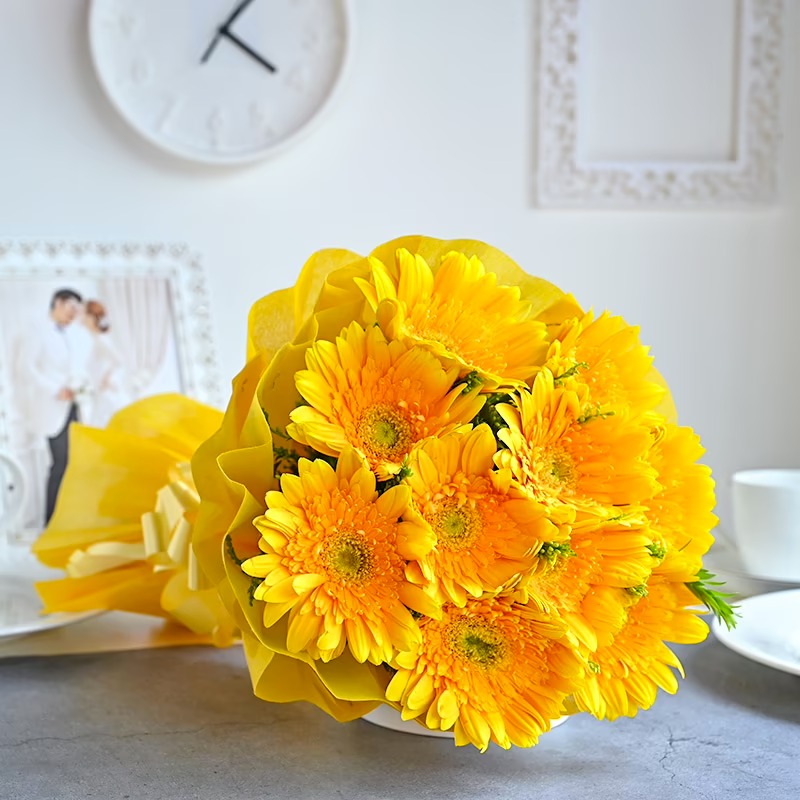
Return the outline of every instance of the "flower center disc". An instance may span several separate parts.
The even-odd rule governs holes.
[[[503,637],[490,626],[482,621],[461,619],[450,624],[446,637],[453,651],[470,663],[485,669],[489,669],[499,665],[504,661],[508,651],[507,645]]]
[[[561,495],[565,493],[570,493],[575,489],[576,481],[576,472],[574,459],[566,449],[559,446],[546,448],[533,463],[535,477],[534,484],[540,493],[547,495]]]
[[[431,521],[437,536],[439,546],[447,549],[456,550],[464,549],[473,543],[482,529],[482,520],[480,514],[474,509],[468,505],[458,505],[456,500],[446,502]]]
[[[386,405],[376,405],[365,410],[357,426],[358,434],[363,443],[364,448],[380,458],[388,460],[395,460],[407,452],[411,443],[411,428],[408,422],[398,410]]]
[[[365,538],[353,532],[339,534],[325,547],[324,560],[329,570],[337,579],[353,582],[363,582],[371,576],[373,564],[372,552]]]

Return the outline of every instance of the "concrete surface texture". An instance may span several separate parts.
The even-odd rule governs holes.
[[[110,654],[8,660],[0,663],[0,799],[68,798],[205,800],[286,798],[411,799],[529,798],[566,800],[572,798],[723,800],[749,798],[782,800],[800,795],[800,678],[753,663],[725,649],[711,637],[704,645],[678,649],[688,674],[677,696],[662,695],[653,709],[632,720],[603,724],[587,716],[576,717],[544,737],[535,749],[505,751],[493,746],[483,756],[471,748],[455,748],[451,741],[391,732],[361,721],[340,725],[309,704],[272,705],[253,698],[241,651],[194,647]]]

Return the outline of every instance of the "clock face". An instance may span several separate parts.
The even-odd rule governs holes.
[[[256,159],[280,149],[297,136],[329,101],[342,75],[350,29],[348,0],[93,0],[90,13],[90,39],[93,59],[103,87],[121,114],[139,133],[161,147],[186,158],[213,163],[238,163]]]

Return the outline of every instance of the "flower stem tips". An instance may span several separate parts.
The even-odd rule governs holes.
[[[396,475],[392,476],[378,485],[378,489],[379,493],[382,493],[393,487],[401,484],[406,479],[411,477],[415,474],[408,464],[408,460],[405,459],[400,469]]]
[[[463,393],[467,394],[475,389],[475,388],[483,385],[484,381],[476,371],[472,371],[463,378]]]
[[[584,370],[589,368],[589,363],[581,361],[577,363],[561,374],[554,376],[554,383],[558,384],[578,374],[580,370]]]
[[[567,542],[549,542],[542,545],[537,554],[539,558],[547,562],[551,567],[556,565],[559,559],[577,555]]]
[[[666,548],[662,543],[658,542],[654,542],[645,546],[652,557],[660,561],[664,559],[666,555]]]
[[[497,405],[511,402],[511,395],[504,393],[493,393],[488,396],[483,407],[476,417],[475,424],[485,423],[489,426],[493,433],[497,436],[498,431],[507,427],[507,424],[496,408]]]

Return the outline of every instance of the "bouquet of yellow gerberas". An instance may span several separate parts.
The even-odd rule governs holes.
[[[708,634],[696,605],[698,599],[730,624],[733,613],[700,562],[712,541],[714,487],[696,435],[676,424],[669,394],[634,329],[615,316],[584,313],[571,296],[524,272],[503,253],[479,242],[409,237],[380,246],[367,258],[342,250],[320,251],[307,262],[296,285],[256,302],[249,319],[249,363],[236,379],[226,415],[177,395],[149,398],[120,411],[105,431],[73,426],[70,461],[54,517],[34,548],[45,564],[66,569],[66,577],[39,585],[47,611],[116,609],[156,615],[190,630],[197,640],[227,645],[241,634],[256,695],[272,702],[309,701],[341,721],[359,718],[385,703],[432,730],[453,730],[457,744],[530,746],[559,716],[584,710],[600,718],[631,716],[654,702],[659,687],[674,693],[680,663],[664,642],[697,643]]]
[[[483,243],[410,237],[383,245],[366,258],[341,250],[321,251],[308,261],[295,287],[261,299],[250,312],[249,363],[234,382],[232,399],[220,428],[197,452],[191,465],[200,501],[192,537],[198,563],[242,633],[256,695],[275,702],[311,701],[341,721],[363,716],[383,702],[432,730],[454,730],[456,744],[532,746],[555,718],[578,710],[611,720],[652,705],[659,687],[674,693],[679,662],[664,642],[699,643],[708,633],[696,607],[698,598],[729,620],[731,611],[709,583],[700,561],[712,542],[714,494],[709,469],[696,463],[703,450],[693,432],[674,423],[670,397],[635,329],[609,314],[594,316],[548,282],[527,275],[505,255]]]

